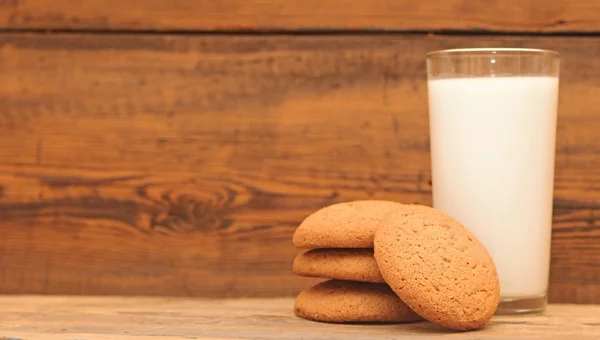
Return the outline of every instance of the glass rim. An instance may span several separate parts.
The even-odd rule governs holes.
[[[524,54],[554,57],[560,57],[560,54],[556,51],[544,49],[532,48],[519,48],[511,47],[513,48],[497,47],[498,48],[490,47],[484,48],[458,48],[438,50],[427,53],[426,57],[431,58],[443,56],[462,56],[471,54],[476,55],[483,55],[487,54],[492,55],[497,54],[501,54],[508,55],[506,54],[520,55]]]

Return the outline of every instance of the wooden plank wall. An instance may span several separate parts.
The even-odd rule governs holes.
[[[435,49],[478,46],[515,46],[557,49],[563,57],[558,134],[555,208],[550,296],[552,302],[600,303],[600,35],[600,3],[560,0],[541,2],[464,0],[406,1],[226,1],[2,0],[0,12],[0,293],[165,295],[184,296],[291,296],[315,280],[296,278],[290,271],[295,251],[290,240],[295,227],[309,213],[327,204],[356,199],[375,198],[430,204],[430,171],[424,54]]]
[[[237,32],[241,30],[259,31],[364,30],[428,31],[447,30],[463,31],[468,34],[470,30],[510,31],[515,32],[597,32],[600,28],[600,3],[593,0],[572,1],[564,0],[439,0],[423,1],[401,0],[392,1],[384,0],[361,1],[355,0],[204,0],[200,1],[186,0],[167,1],[163,0],[0,0],[0,20],[3,27],[14,29],[87,29],[96,31],[113,30],[174,31],[222,31]]]

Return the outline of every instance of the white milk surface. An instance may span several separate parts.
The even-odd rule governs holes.
[[[434,207],[446,212],[462,223],[480,239],[492,256],[498,269],[502,299],[536,297],[546,293],[549,273],[557,99],[558,95],[558,77],[507,77],[438,79],[428,80]]]

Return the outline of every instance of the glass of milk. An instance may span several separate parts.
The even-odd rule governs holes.
[[[451,215],[474,233],[485,246],[494,260],[500,280],[501,301],[497,314],[541,313],[546,309],[550,259],[557,108],[559,85],[559,54],[554,51],[512,48],[435,50],[427,55],[428,95],[431,150],[433,206]]]

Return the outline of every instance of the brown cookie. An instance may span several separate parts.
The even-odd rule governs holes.
[[[385,283],[380,273],[373,255],[373,249],[313,249],[300,254],[295,259],[293,265],[293,270],[295,274],[302,276],[344,280],[378,283]]]
[[[376,232],[374,246],[374,255],[383,277],[397,295],[412,309],[427,320],[448,328],[458,330],[468,330],[480,328],[493,316],[499,303],[499,283],[496,269],[493,260],[478,239],[461,224],[449,216],[433,208],[408,216],[393,214]]]
[[[389,213],[398,210],[412,211],[412,206],[390,201],[374,200],[360,200],[351,202],[337,203],[323,208],[308,216],[295,231],[293,238],[293,242],[296,247],[305,249],[324,248],[373,248],[373,239],[375,231]]]
[[[297,296],[294,308],[296,316],[310,320],[334,323],[397,323],[423,320],[403,303],[387,284],[333,280],[329,280],[318,284],[303,291]]]

